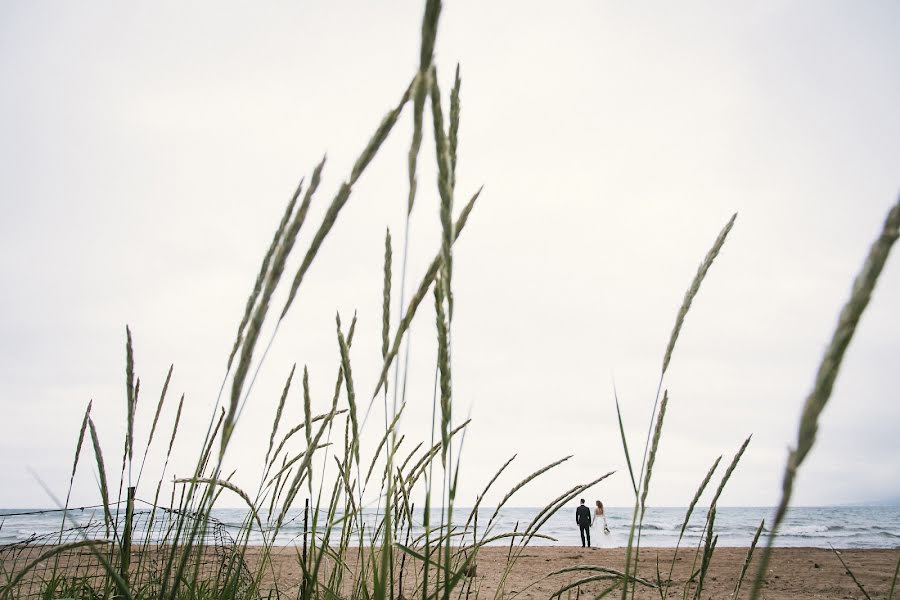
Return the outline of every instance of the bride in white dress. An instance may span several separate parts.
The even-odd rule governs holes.
[[[602,502],[597,499],[592,522],[592,530],[598,523],[602,522],[602,534],[596,535],[594,537],[595,541],[595,547],[611,547],[611,537]]]

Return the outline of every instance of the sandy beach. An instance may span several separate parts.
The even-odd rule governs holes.
[[[845,571],[837,557],[830,550],[807,548],[776,548],[771,561],[763,596],[767,600],[864,598],[862,594]],[[622,570],[625,560],[624,549],[584,549],[580,547],[540,547],[527,549],[506,579],[501,596],[506,598],[533,599],[546,599],[562,587],[591,573],[568,573],[541,580],[547,573],[567,567],[586,565],[601,566]],[[841,550],[842,557],[873,598],[887,598],[899,550],[880,549],[876,550]],[[747,548],[717,548],[713,557],[702,597],[716,599],[732,597],[736,580],[746,557]],[[476,575],[471,578],[472,593],[478,592],[479,598],[494,598],[507,563],[508,548],[486,547],[479,553]],[[294,548],[275,549],[276,558],[274,566],[281,588],[296,586],[299,580]],[[641,550],[640,576],[656,580],[656,560],[668,570],[673,552],[671,548],[646,548]],[[692,566],[693,551],[681,549],[679,553],[667,598],[680,598]],[[607,586],[608,582],[595,582],[581,586],[580,592],[572,591],[572,595],[592,598]],[[747,597],[759,554],[758,550],[742,587],[740,597]],[[644,599],[660,598],[658,590],[639,587],[634,597]],[[249,550],[248,562],[253,562],[254,549]]]
[[[625,560],[625,549],[588,549],[560,546],[527,548],[506,576],[508,547],[485,547],[479,552],[475,573],[463,581],[457,592],[460,598],[549,599],[566,586],[598,572],[574,570],[547,578],[551,572],[574,567],[604,567],[622,571]],[[770,600],[843,599],[864,597],[842,566],[837,556],[829,550],[812,548],[775,548],[762,597]],[[840,550],[843,558],[872,598],[887,598],[900,550],[894,549]],[[709,569],[701,599],[731,599],[737,579],[746,557],[747,548],[726,547],[716,549]],[[277,588],[279,597],[297,597],[300,581],[298,564],[299,548],[291,545],[272,548],[272,561],[263,574],[260,592],[263,599]],[[639,576],[655,583],[657,558],[665,581],[673,552],[673,548],[646,548],[641,550]],[[666,598],[682,598],[685,583],[695,567],[693,550],[683,548],[679,553]],[[594,598],[615,581],[592,581],[562,593],[563,598]],[[420,596],[413,590],[421,584],[421,572],[407,559],[403,579],[404,596],[411,599]],[[260,546],[247,547],[245,558],[250,571],[255,572],[263,551]],[[759,554],[757,550],[739,597],[748,598]],[[86,564],[86,550],[63,557],[59,564],[65,568],[75,563]],[[635,598],[647,600],[661,597],[657,589],[638,585]],[[41,583],[24,583],[19,591],[29,597],[40,592]],[[350,548],[345,562],[349,570],[355,570],[358,556],[356,549]],[[331,574],[334,562],[328,560],[320,572],[320,581],[325,583]],[[88,561],[92,566],[80,571],[81,575],[103,572],[95,561]],[[338,588],[336,592],[342,597],[352,597],[351,590]],[[347,588],[352,578],[348,573],[341,588]],[[210,546],[210,557],[215,561],[215,550]],[[139,552],[135,552],[132,565],[137,564]],[[687,597],[694,598],[693,586]],[[10,563],[1,565],[7,569],[14,566]]]

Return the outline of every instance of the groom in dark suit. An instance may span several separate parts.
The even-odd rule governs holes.
[[[580,505],[576,510],[576,522],[579,526],[582,544],[582,547],[587,546],[589,549],[591,545],[590,538],[591,514],[589,509],[585,505],[585,499],[580,499]]]

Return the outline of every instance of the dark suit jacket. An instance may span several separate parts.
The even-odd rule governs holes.
[[[583,527],[587,527],[591,525],[591,515],[590,511],[586,505],[580,505],[576,510],[576,522],[579,526]]]

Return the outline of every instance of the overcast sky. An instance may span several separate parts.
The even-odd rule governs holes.
[[[900,5],[894,2],[621,3],[593,1],[449,1],[441,21],[435,57],[446,100],[457,60],[463,77],[457,206],[484,183],[484,192],[455,250],[453,346],[455,418],[474,417],[463,448],[460,504],[469,504],[501,463],[519,453],[497,493],[545,463],[572,453],[575,458],[523,490],[513,504],[540,505],[576,483],[614,469],[618,473],[589,494],[616,506],[630,503],[630,485],[620,444],[613,395],[615,380],[633,453],[643,444],[664,349],[685,289],[721,226],[737,211],[737,223],[688,316],[665,383],[671,397],[650,499],[653,505],[685,505],[717,455],[728,460],[748,434],[755,436],[721,503],[766,506],[777,501],[786,449],[793,442],[800,408],[849,286],[900,187]],[[119,462],[125,416],[125,324],[131,325],[141,386],[136,445],[142,450],[165,371],[176,364],[162,428],[171,427],[178,396],[186,394],[185,415],[169,474],[187,475],[214,403],[240,315],[270,236],[298,180],[328,152],[324,180],[297,248],[302,254],[328,202],[381,118],[407,87],[417,65],[422,2],[290,2],[255,3],[4,2],[0,8],[0,281],[0,507],[52,506],[28,468],[64,496],[81,415],[90,398],[109,466]],[[411,114],[407,113],[357,186],[274,342],[228,455],[238,483],[254,490],[281,387],[293,363],[309,366],[315,412],[328,408],[339,358],[334,313],[361,319],[352,354],[355,385],[367,399],[380,369],[381,276],[384,230],[390,226],[398,258],[403,237]],[[900,350],[900,259],[892,257],[845,361],[814,450],[801,471],[795,504],[827,504],[900,498],[897,367]],[[429,439],[435,355],[433,308],[426,301],[414,325],[405,431],[411,439]],[[426,134],[409,245],[408,289],[417,284],[440,241],[430,126]],[[78,471],[74,503],[94,503],[98,495],[89,452]],[[302,419],[302,396],[293,388],[284,424]],[[151,448],[150,477],[157,477],[168,431]],[[369,424],[384,423],[376,409]]]

